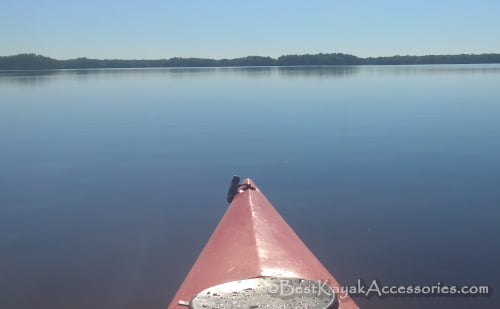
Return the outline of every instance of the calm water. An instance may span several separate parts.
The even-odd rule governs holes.
[[[443,66],[167,69],[0,72],[0,308],[165,308],[226,208],[225,195],[232,173],[253,178],[278,210],[337,279],[344,284],[354,284],[359,277],[366,282],[377,279],[384,284],[488,284],[495,290],[490,297],[438,297],[356,298],[362,308],[498,308],[500,280],[500,65]]]

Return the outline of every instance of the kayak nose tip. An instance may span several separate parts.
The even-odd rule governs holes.
[[[242,183],[242,184],[247,185],[256,189],[257,189],[257,187],[253,180],[249,178],[247,178],[243,180]]]

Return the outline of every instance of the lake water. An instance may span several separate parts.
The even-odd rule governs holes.
[[[500,241],[500,65],[445,65],[437,66],[362,66],[314,67],[87,70],[0,73],[0,309],[45,308],[165,308],[227,207],[225,196],[233,173],[252,178],[302,239],[341,283],[351,285],[359,279],[369,283],[376,278],[383,284],[428,285],[488,285],[495,291],[487,297],[356,297],[361,308],[498,308]]]

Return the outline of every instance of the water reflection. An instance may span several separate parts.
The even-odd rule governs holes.
[[[318,78],[344,78],[359,73],[362,67],[358,66],[292,66],[290,67],[280,67],[278,70],[280,76],[287,78],[313,77]]]
[[[0,71],[0,85],[5,84],[16,84],[30,86],[36,86],[42,83],[50,80],[53,76],[61,74],[61,70],[48,70],[26,71]]]
[[[277,69],[276,67],[267,67],[263,66],[265,67],[237,67],[219,68],[220,73],[234,73],[243,75],[247,77],[264,77],[274,75]]]
[[[476,74],[500,74],[500,64],[472,65],[462,65],[464,64],[456,65],[453,64],[449,65],[398,65],[376,66],[378,65],[370,66],[363,66],[363,71],[376,74],[393,75],[406,75],[410,74],[412,75],[419,74],[430,75],[428,74],[437,75],[453,75]]]
[[[68,78],[75,77],[79,79],[95,78],[96,76],[111,77],[120,77],[160,76],[165,76],[175,78],[203,78],[210,76],[231,74],[256,78],[274,76],[278,76],[282,78],[345,78],[362,73],[370,75],[436,75],[490,74],[500,74],[500,65],[388,65],[386,66],[300,66],[278,67],[237,67],[161,68],[91,69],[69,70],[10,71],[0,71],[0,85],[11,84],[18,84],[24,86],[36,86],[60,78]]]

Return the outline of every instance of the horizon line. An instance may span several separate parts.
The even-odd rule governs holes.
[[[493,55],[498,55],[500,52],[463,53],[456,53],[448,54],[444,53],[436,54],[424,54],[420,55],[412,54],[397,54],[386,56],[358,56],[353,54],[341,52],[329,52],[307,53],[301,53],[283,54],[278,57],[257,55],[250,55],[235,57],[212,58],[208,57],[186,56],[177,56],[157,58],[90,58],[86,56],[80,56],[69,58],[58,58],[34,52],[22,52],[20,53],[0,56],[0,58],[12,57],[26,55],[40,56],[60,61],[80,59],[99,60],[122,60],[131,61],[136,60],[140,61],[147,60],[159,60],[182,59],[190,59],[213,60],[219,61],[222,60],[230,60],[247,58],[251,57],[262,58],[270,58],[274,60],[287,56],[306,56],[329,55],[339,55],[352,56],[361,59],[386,58],[401,57],[417,57],[440,56],[470,56]]]

